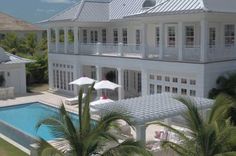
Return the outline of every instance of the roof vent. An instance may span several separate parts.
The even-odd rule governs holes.
[[[144,8],[148,8],[152,7],[156,5],[156,0],[145,0],[142,6]]]

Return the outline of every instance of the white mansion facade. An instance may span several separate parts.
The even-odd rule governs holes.
[[[170,92],[185,95],[204,97],[208,95],[209,90],[215,86],[216,79],[222,74],[236,70],[236,49],[235,45],[236,19],[236,0],[128,0],[82,0],[81,2],[43,22],[46,27],[48,32],[49,62],[49,85],[51,89],[61,91],[67,93],[76,93],[76,89],[67,83],[82,76],[87,76],[99,80],[111,78],[116,82],[123,86],[118,91],[119,98],[128,97],[165,92]]]

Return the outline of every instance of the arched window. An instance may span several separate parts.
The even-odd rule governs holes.
[[[148,8],[152,7],[156,5],[156,0],[145,0],[145,1],[142,6],[144,8]]]

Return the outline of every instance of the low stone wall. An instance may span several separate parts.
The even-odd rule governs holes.
[[[11,126],[4,122],[0,121],[0,133],[5,136],[16,142],[27,149],[31,149],[30,145],[37,142],[37,139],[33,137],[28,135],[21,131]]]

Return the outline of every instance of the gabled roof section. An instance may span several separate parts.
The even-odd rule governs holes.
[[[30,63],[34,61],[27,59],[11,54],[7,52],[2,48],[0,46],[0,64],[15,64],[22,63],[26,64],[24,63]]]
[[[0,31],[36,31],[43,30],[38,27],[32,24],[26,22],[22,20],[16,18],[4,13],[0,12]]]
[[[153,14],[162,15],[166,14],[191,13],[202,12],[206,10],[206,8],[202,0],[157,0],[157,4],[155,6],[148,9],[142,12],[133,15],[144,15],[142,16]]]
[[[151,7],[143,7],[143,4],[148,0],[81,0],[81,2],[76,4],[70,8],[63,11],[57,14],[45,22],[61,21],[66,20],[72,21],[93,22],[106,22],[118,19],[122,19],[126,17],[143,16],[154,15],[183,14],[205,12],[209,11],[214,12],[231,12],[236,13],[236,0],[156,0],[155,6]]]

